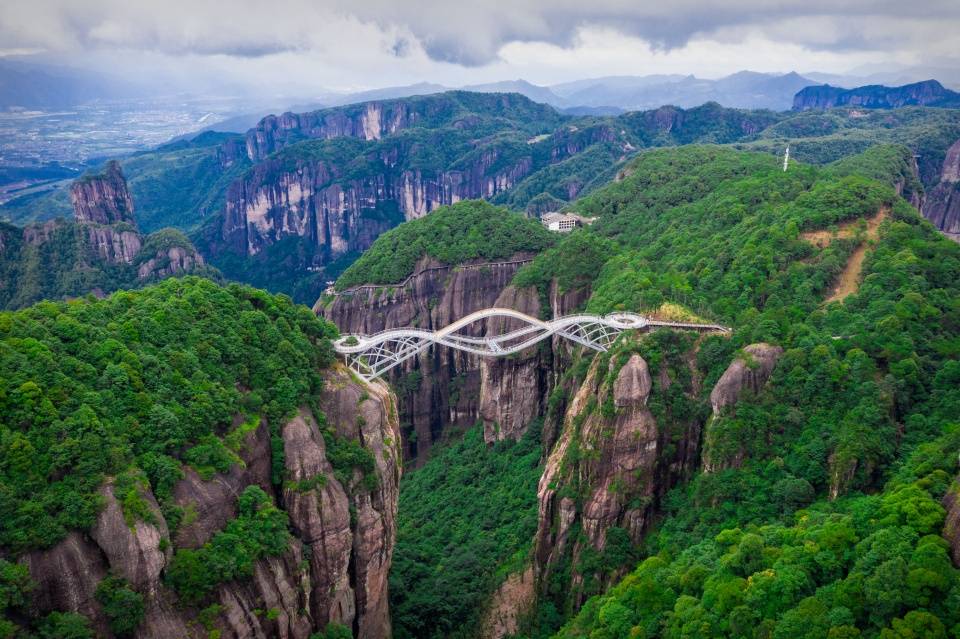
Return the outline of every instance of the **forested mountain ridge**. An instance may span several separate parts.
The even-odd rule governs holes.
[[[568,567],[555,547],[546,565],[557,611],[577,603],[576,593],[600,593],[606,576],[643,561],[611,594],[589,601],[561,636],[712,636],[797,637],[842,636],[946,636],[959,623],[952,600],[960,594],[960,572],[950,564],[950,543],[960,542],[945,524],[941,502],[957,472],[955,415],[960,398],[955,389],[957,310],[960,247],[942,238],[890,189],[860,177],[849,165],[819,170],[797,165],[785,173],[759,156],[730,156],[718,150],[690,148],[642,156],[630,178],[579,201],[574,210],[601,218],[589,232],[615,239],[623,248],[593,278],[589,310],[654,307],[664,300],[680,301],[735,326],[731,340],[709,338],[696,347],[663,337],[622,345],[609,361],[594,362],[595,404],[574,399],[564,419],[568,448],[554,447],[541,488],[541,532],[572,514]],[[586,425],[606,415],[620,419],[618,382],[637,355],[650,368],[650,404],[663,450],[650,464],[686,468],[690,478],[667,492],[658,471],[635,478],[616,473],[618,453]],[[842,234],[812,250],[806,232],[851,220],[873,218],[882,210],[891,210],[866,258],[853,295],[824,305],[861,239]],[[535,263],[517,275],[520,284],[563,271],[565,249],[560,244],[553,265]],[[639,551],[608,536],[622,527],[635,542],[638,505],[646,533]],[[684,177],[694,163],[711,167],[696,182],[708,195],[700,200]],[[703,436],[690,438],[690,419],[701,424]],[[699,440],[699,460],[691,464],[688,448]],[[621,484],[611,496],[599,479]],[[896,167],[884,182],[896,183]]]
[[[549,316],[583,308],[600,313],[623,309],[708,317],[734,326],[733,336],[700,339],[666,332],[623,342],[608,354],[579,353],[560,343],[502,361],[456,362],[457,373],[480,369],[474,420],[482,421],[486,441],[521,439],[528,430],[509,422],[517,415],[541,415],[544,462],[538,494],[537,534],[527,542],[512,541],[509,562],[488,566],[482,580],[455,548],[445,549],[435,568],[447,583],[462,584],[453,600],[415,579],[434,556],[410,539],[398,552],[396,605],[405,612],[397,632],[410,636],[471,635],[451,614],[411,602],[497,600],[497,635],[549,636],[586,601],[561,636],[848,636],[946,635],[959,622],[952,602],[960,593],[960,572],[950,564],[960,540],[947,523],[960,516],[950,485],[956,475],[955,376],[960,248],[940,236],[900,195],[920,191],[909,149],[883,146],[822,168],[796,163],[784,174],[780,160],[706,145],[644,152],[624,168],[621,179],[575,202],[571,210],[599,221],[560,239],[517,273],[492,304]],[[471,280],[456,279],[445,289],[383,290],[364,301],[372,314],[387,310],[387,300],[426,294],[441,300]],[[442,352],[421,355],[420,379],[401,374],[397,388],[420,387],[452,364]],[[409,490],[421,491],[439,479],[430,459],[407,479]],[[837,297],[838,282],[853,272],[853,292]],[[467,522],[435,535],[466,535]],[[537,604],[504,606],[498,583],[511,601]],[[510,327],[484,326],[477,330],[502,332]],[[487,412],[493,396],[499,412]]]
[[[571,117],[515,94],[482,94],[463,91],[368,102],[301,114],[270,115],[245,135],[205,133],[191,141],[181,141],[122,160],[137,207],[138,224],[147,231],[170,224],[190,234],[203,257],[231,278],[290,293],[300,301],[309,302],[384,231],[403,221],[424,215],[438,207],[464,199],[483,198],[537,215],[560,207],[610,181],[628,158],[646,148],[693,143],[735,144],[779,154],[789,144],[796,159],[823,164],[885,142],[905,144],[917,155],[917,170],[928,191],[938,185],[950,143],[960,139],[960,111],[917,107],[864,113],[849,109],[794,113],[727,109],[713,103],[689,109],[666,107],[614,117]],[[0,209],[15,220],[49,218],[70,208],[63,191],[12,201]],[[955,228],[954,201],[944,193],[928,212],[943,230]]]
[[[0,636],[75,637],[326,637],[323,631],[372,638],[390,635],[385,584],[392,554],[399,475],[399,437],[393,398],[385,388],[365,385],[334,364],[330,342],[336,330],[287,298],[236,285],[225,287],[190,276],[99,300],[45,302],[21,311],[0,313],[0,485],[3,497],[0,501],[0,577],[5,595],[0,605]]]

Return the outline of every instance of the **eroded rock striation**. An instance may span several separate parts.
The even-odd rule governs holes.
[[[929,192],[925,198],[922,209],[923,215],[942,232],[953,240],[960,241],[960,140],[956,140],[949,148],[944,159],[939,182]]]
[[[101,173],[84,176],[73,182],[70,191],[70,196],[74,211],[77,222],[109,225],[122,222],[135,224],[133,201],[118,161],[110,161]]]
[[[521,437],[530,421],[543,412],[548,394],[563,367],[562,356],[570,346],[558,337],[553,344],[543,344],[509,358],[485,359],[454,349],[430,347],[393,369],[387,376],[399,396],[400,422],[406,426],[404,436],[405,456],[415,462],[423,460],[433,442],[440,437],[445,426],[464,427],[483,419],[487,441]],[[342,333],[371,334],[388,328],[413,327],[436,330],[478,310],[493,307],[513,308],[535,316],[543,315],[539,294],[534,289],[518,290],[510,285],[514,275],[532,256],[518,253],[507,260],[493,262],[473,261],[451,267],[425,257],[417,263],[414,273],[404,284],[395,286],[362,286],[319,301],[314,310],[339,327]],[[581,290],[560,292],[554,283],[547,296],[553,316],[569,313],[584,303],[590,292]],[[463,332],[476,336],[514,328],[511,321],[499,326],[496,320],[486,320],[465,328]]]
[[[539,510],[538,527],[534,543],[534,565],[541,590],[554,572],[570,565],[570,604],[578,608],[599,584],[612,583],[624,570],[617,568],[609,572],[583,572],[587,556],[605,551],[608,544],[639,544],[666,491],[696,470],[701,422],[699,418],[675,419],[668,415],[655,416],[648,403],[653,393],[665,393],[673,384],[682,383],[665,367],[655,372],[641,355],[635,352],[622,359],[597,356],[567,408],[558,441],[550,453],[538,489]],[[683,389],[693,402],[694,387]]]
[[[320,418],[304,406],[296,416],[277,426],[284,454],[284,483],[279,490],[271,481],[272,455],[270,427],[264,420],[241,438],[240,461],[227,472],[205,480],[189,467],[173,489],[173,504],[183,509],[180,526],[172,536],[163,513],[145,482],[138,490],[150,513],[149,521],[131,520],[115,494],[115,481],[109,480],[101,490],[104,506],[89,533],[72,532],[53,548],[29,553],[22,558],[37,586],[34,603],[38,611],[62,610],[78,612],[90,618],[99,636],[110,637],[109,621],[95,595],[99,582],[109,574],[123,578],[144,597],[145,616],[134,636],[138,638],[207,637],[210,631],[197,623],[198,609],[181,605],[163,579],[175,551],[204,545],[236,516],[236,498],[248,485],[258,485],[288,514],[292,537],[284,554],[255,560],[251,577],[221,584],[212,596],[219,608],[213,625],[221,638],[247,639],[273,637],[304,639],[333,621],[347,625],[356,637],[375,639],[391,636],[386,582],[394,545],[400,472],[399,428],[394,397],[382,384],[365,384],[340,367],[326,371],[325,389],[316,400]],[[338,473],[327,455],[323,428],[360,445],[375,461],[368,477],[358,469]]]

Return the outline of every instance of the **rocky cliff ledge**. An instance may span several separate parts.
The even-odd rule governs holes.
[[[133,201],[118,161],[109,161],[101,173],[83,176],[72,183],[70,191],[70,196],[77,221],[82,223],[109,224],[124,222],[135,224]]]
[[[960,140],[956,140],[948,149],[942,168],[939,183],[929,192],[924,201],[922,211],[925,217],[947,236],[960,242]]]
[[[308,408],[279,426],[285,462],[284,483],[279,489],[270,482],[272,458],[270,429],[264,421],[244,436],[239,462],[228,472],[204,481],[192,468],[184,467],[184,478],[173,487],[174,502],[188,514],[173,535],[150,490],[143,494],[152,517],[129,526],[109,480],[102,490],[104,507],[89,533],[73,532],[51,549],[32,552],[23,559],[37,585],[34,603],[41,612],[54,609],[79,612],[91,618],[99,636],[111,637],[105,614],[95,596],[96,585],[108,574],[126,578],[145,598],[145,618],[134,636],[140,639],[178,637],[208,638],[210,631],[197,623],[198,610],[181,605],[162,577],[175,550],[203,545],[237,515],[236,496],[251,484],[260,486],[288,515],[292,538],[285,553],[256,560],[252,577],[222,584],[213,596],[220,607],[210,626],[223,639],[277,637],[304,639],[333,620],[351,628],[355,637],[377,639],[390,636],[387,593],[387,578],[393,550],[400,469],[399,431],[394,397],[382,384],[362,384],[341,367],[326,372],[326,386],[316,404],[323,416],[315,416]],[[334,472],[320,428],[331,429],[335,436],[356,442],[374,458],[373,479],[355,469],[351,477]]]

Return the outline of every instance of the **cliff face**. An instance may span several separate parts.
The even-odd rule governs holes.
[[[85,176],[75,181],[71,186],[70,195],[77,221],[82,223],[111,224],[122,222],[136,224],[133,212],[133,202],[119,164],[115,161],[109,161],[102,173],[90,176]]]
[[[374,101],[299,114],[289,113],[265,118],[246,134],[246,153],[251,160],[257,161],[290,144],[306,139],[329,139],[345,137],[377,140],[407,128],[448,126],[457,129],[470,129],[484,123],[484,119],[476,114],[481,113],[509,118],[514,117],[538,119],[546,123],[559,121],[559,115],[550,107],[532,102],[518,94],[487,94],[454,92],[399,99]]]
[[[493,306],[528,256],[519,253],[510,260],[498,263],[470,263],[456,267],[443,265],[426,257],[417,263],[414,275],[401,287],[364,287],[338,295],[325,306],[318,303],[317,312],[338,326],[341,332],[371,334],[388,328],[417,327],[431,330],[441,328],[475,311]],[[388,376],[398,394],[400,422],[405,425],[404,441],[406,457],[413,459],[422,458],[447,425],[462,426],[473,425],[479,416],[481,397],[480,358],[452,349],[430,347],[391,371]],[[486,327],[480,323],[467,329],[474,335],[481,335]]]
[[[246,485],[258,484],[288,513],[293,538],[283,556],[262,558],[254,564],[252,578],[222,584],[214,595],[221,609],[214,623],[222,638],[286,637],[304,639],[333,620],[351,627],[355,637],[376,638],[391,636],[387,604],[387,575],[392,557],[400,470],[399,432],[394,397],[381,385],[358,384],[343,368],[326,372],[327,385],[318,402],[328,424],[341,437],[354,439],[374,456],[376,481],[365,480],[358,469],[348,478],[335,477],[316,419],[306,408],[280,427],[285,459],[286,484],[278,493],[270,483],[271,449],[269,428],[265,422],[247,434],[241,453],[242,463],[206,482],[189,468],[174,488],[174,501],[190,514],[172,537],[163,515],[149,490],[144,493],[153,521],[128,525],[110,481],[101,489],[105,506],[89,534],[73,532],[51,549],[29,553],[22,560],[38,585],[34,602],[39,611],[68,610],[89,616],[99,636],[110,637],[107,619],[94,594],[99,581],[109,573],[125,578],[145,599],[145,618],[134,636],[139,638],[208,637],[209,631],[196,623],[197,610],[180,606],[162,578],[175,549],[201,546],[236,516],[236,498]],[[322,473],[326,481],[304,483]]]
[[[954,108],[960,105],[960,94],[945,88],[936,80],[928,80],[898,87],[888,87],[881,85],[872,85],[859,87],[847,90],[829,85],[812,86],[801,89],[794,97],[793,107],[794,111],[850,106],[891,109],[906,106],[932,106]]]
[[[943,505],[946,510],[946,517],[944,526],[943,535],[950,544],[952,558],[955,565],[960,567],[960,476],[958,476],[947,491],[943,499]]]
[[[939,182],[928,194],[925,198],[922,209],[923,215],[947,236],[960,242],[960,140],[956,140],[948,150],[942,168]]]
[[[545,411],[547,396],[566,364],[570,343],[559,337],[507,358],[482,358],[453,349],[430,347],[386,374],[399,399],[400,421],[404,426],[405,457],[416,462],[422,460],[431,446],[448,426],[465,427],[482,420],[486,442],[520,438],[531,421]],[[413,327],[436,330],[478,310],[494,307],[515,309],[538,318],[543,313],[539,295],[534,289],[517,289],[509,285],[515,273],[531,256],[522,253],[502,262],[489,263],[476,261],[450,267],[424,257],[417,265],[414,274],[401,286],[362,286],[317,303],[313,310],[339,327],[341,333],[371,334],[388,328]],[[566,315],[580,307],[590,295],[588,290],[561,292],[553,284],[548,295],[550,316]],[[497,334],[520,327],[512,320],[501,321],[490,319],[465,328],[462,332],[475,336]],[[556,429],[546,425],[544,438],[551,441]]]
[[[399,141],[367,159],[371,170],[354,179],[350,167],[333,161],[298,158],[291,164],[287,159],[273,158],[263,161],[228,188],[225,208],[213,251],[225,249],[235,253],[253,256],[285,238],[302,238],[312,254],[311,266],[320,266],[346,253],[366,250],[381,233],[402,221],[421,217],[440,206],[452,204],[465,199],[489,198],[511,188],[531,171],[531,159],[524,156],[501,167],[501,151],[493,149],[481,154],[463,169],[430,171],[413,168],[416,157],[427,149]]]
[[[618,369],[618,358],[596,357],[568,406],[559,439],[551,451],[538,488],[539,516],[534,546],[534,566],[540,585],[547,583],[553,572],[570,565],[569,602],[576,608],[601,585],[613,582],[623,572],[619,567],[599,568],[591,558],[606,550],[608,543],[639,544],[665,492],[696,469],[701,422],[697,419],[675,421],[667,416],[656,417],[648,405],[652,393],[664,394],[679,381],[665,368],[654,372],[639,353],[631,353]],[[694,386],[682,390],[692,396]]]

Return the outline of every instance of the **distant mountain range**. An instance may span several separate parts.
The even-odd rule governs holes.
[[[786,110],[790,108],[794,94],[802,88],[817,83],[796,73],[770,74],[744,71],[716,80],[698,78],[691,75],[611,76],[585,79],[549,86],[540,86],[521,79],[459,87],[464,90],[477,92],[518,93],[534,101],[551,105],[566,113],[580,115],[612,115],[628,111],[643,110],[668,104],[688,108],[711,102],[734,108],[765,108],[775,110]],[[339,105],[362,101],[438,93],[452,88],[434,84],[423,83],[404,87],[395,87],[341,96],[330,104]]]
[[[799,91],[794,98],[792,109],[797,111],[848,106],[858,106],[866,108],[897,108],[907,106],[926,106],[952,108],[960,108],[960,93],[948,89],[935,79],[895,87],[879,85],[870,85],[847,89],[826,84],[817,86],[808,86]]]
[[[549,85],[539,85],[520,79],[454,87],[428,82],[380,88],[352,93],[319,92],[309,99],[289,99],[283,110],[303,112],[323,107],[378,100],[434,94],[456,89],[486,93],[519,93],[536,102],[548,104],[565,113],[576,115],[610,115],[671,105],[688,108],[711,102],[734,108],[789,110],[793,105],[794,94],[807,87],[826,84],[847,89],[866,84],[891,84],[904,78],[916,78],[921,69],[875,75],[855,77],[813,72],[777,74],[742,71],[715,80],[680,74],[625,75],[589,78]],[[62,108],[92,101],[145,96],[156,88],[142,82],[127,81],[105,74],[61,65],[0,58],[0,109],[16,107],[44,109]],[[236,112],[234,117],[211,126],[217,130],[243,132],[264,115],[261,99],[249,112]],[[936,70],[925,77],[937,77],[949,84],[960,82],[959,74],[946,70]],[[163,90],[169,92],[176,89],[165,85]]]

